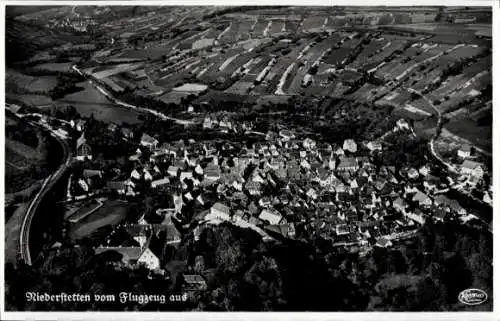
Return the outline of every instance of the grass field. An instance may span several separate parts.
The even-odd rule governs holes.
[[[57,83],[57,80],[55,76],[36,76],[38,77],[23,74],[19,72],[9,69],[6,74],[6,92],[15,92],[30,93],[44,91],[48,91],[55,87]]]
[[[46,106],[51,104],[55,102],[48,96],[43,95],[21,94],[15,94],[6,92],[6,98],[15,101],[31,106],[37,107],[40,106]]]
[[[455,135],[468,141],[482,149],[491,152],[492,148],[492,126],[478,126],[476,122],[471,119],[465,118],[453,120],[444,126],[449,132]]]
[[[25,189],[41,178],[42,173],[37,170],[46,164],[46,154],[42,153],[36,149],[40,142],[36,132],[29,126],[14,118],[7,117],[6,126],[6,132],[4,149],[5,153],[5,191],[8,193],[14,193]]]
[[[19,142],[6,139],[5,150],[5,191],[8,193],[13,193],[24,189],[35,183],[39,178],[35,170],[36,168],[45,162],[44,158],[32,148]]]
[[[86,70],[86,72],[91,73],[93,77],[97,78],[95,79],[100,79],[112,76],[113,75],[127,71],[131,71],[136,69],[140,67],[141,65],[142,64],[137,64],[127,63],[125,64],[121,64],[113,66],[109,66],[104,68],[95,68],[91,70]]]
[[[96,211],[79,222],[71,226],[69,234],[71,238],[76,239],[80,239],[84,237],[89,236],[93,232],[99,228],[108,225],[115,225],[121,222],[126,216],[127,212],[128,204],[123,202],[117,201],[108,201],[101,207]]]
[[[82,116],[90,116],[92,113],[96,119],[105,122],[120,122],[133,124],[134,123],[139,123],[138,115],[136,112],[123,108],[117,106],[113,104],[90,84],[87,82],[83,82],[76,85],[84,88],[84,90],[68,95],[67,95],[56,102],[63,104],[68,104],[73,105]]]
[[[53,71],[58,71],[56,72],[63,71],[70,71],[73,64],[72,62],[64,62],[62,63],[46,63],[40,64],[35,66],[36,69],[46,70]]]

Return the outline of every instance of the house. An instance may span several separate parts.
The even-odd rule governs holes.
[[[282,140],[286,142],[291,140],[295,138],[295,135],[289,130],[282,130],[279,132],[279,136],[283,139]]]
[[[89,144],[87,144],[87,141],[84,135],[84,133],[82,133],[82,134],[78,139],[76,143],[76,159],[79,161],[92,160],[93,156],[92,155],[92,150]]]
[[[125,264],[129,264],[133,265],[137,262],[144,250],[139,246],[100,246],[94,249],[96,255],[106,252],[111,251],[115,251],[122,255],[122,262]]]
[[[318,181],[320,184],[320,186],[324,187],[329,185],[332,183],[333,179],[332,175],[330,173],[327,169],[323,168],[319,168],[321,169],[318,169]]]
[[[491,193],[487,191],[485,191],[483,195],[483,202],[488,203],[486,204],[492,205],[493,200],[492,199]]]
[[[318,196],[318,195],[315,189],[311,188],[307,191],[306,195],[310,198],[314,200],[316,200]]]
[[[125,181],[108,181],[106,185],[107,189],[117,192],[119,194],[125,194],[127,187],[127,182]]]
[[[118,129],[118,125],[114,123],[110,123],[107,128],[108,130],[109,131],[114,132]]]
[[[300,164],[301,166],[302,167],[306,169],[310,169],[311,167],[311,165],[309,163],[306,159],[302,159]]]
[[[350,230],[348,225],[346,224],[339,224],[335,226],[335,233],[339,236],[343,235],[347,235],[350,234]]]
[[[355,158],[353,157],[342,157],[341,156],[340,161],[337,167],[337,171],[355,171],[359,169],[359,166]]]
[[[282,220],[283,219],[281,215],[281,214],[274,210],[270,209],[265,209],[260,213],[259,218],[260,220],[264,222],[266,221],[269,222],[270,225],[275,225],[279,224]]]
[[[401,118],[402,119],[399,119],[396,123],[397,128],[401,129],[399,130],[405,129],[409,130],[409,125],[407,121]]]
[[[444,220],[448,214],[446,210],[441,208],[442,209],[438,209],[433,212],[433,219],[437,221],[444,222]]]
[[[82,119],[78,119],[80,120],[76,121],[74,126],[77,131],[82,132],[85,130],[86,126],[86,121]]]
[[[458,214],[463,215],[467,214],[466,210],[461,206],[457,200],[451,199],[442,194],[439,195],[434,198],[434,203],[437,207],[443,208]]]
[[[411,179],[415,179],[419,177],[419,175],[418,171],[414,168],[410,168],[407,173],[408,177]]]
[[[345,139],[343,145],[343,150],[344,150],[348,151],[352,153],[356,153],[357,149],[357,146],[354,140],[352,139]]]
[[[192,179],[193,177],[193,173],[189,171],[184,171],[180,173],[180,180],[181,182],[185,180],[183,179]]]
[[[316,142],[313,140],[309,138],[305,138],[302,144],[304,148],[308,149],[312,149],[316,147]]]
[[[85,178],[92,178],[98,176],[100,178],[101,178],[103,173],[102,170],[96,170],[88,169],[84,169],[83,172],[82,176]]]
[[[218,202],[213,205],[210,209],[210,210],[209,214],[204,218],[208,219],[214,219],[225,220],[229,221],[230,219],[230,208],[223,204]]]
[[[420,167],[418,172],[421,174],[419,175],[426,176],[430,174],[430,168],[428,166],[424,165],[425,166]]]
[[[131,129],[124,127],[122,127],[121,130],[121,132],[124,137],[124,138],[129,139],[133,139],[134,137],[134,133]]]
[[[409,212],[405,213],[405,216],[414,221],[422,225],[425,223],[426,219],[424,215],[421,210],[418,209],[413,212]]]
[[[483,164],[481,163],[469,160],[464,160],[464,162],[463,162],[460,170],[462,174],[475,177],[476,178],[482,178],[484,174]]]
[[[412,201],[416,202],[421,206],[430,206],[432,205],[432,201],[429,196],[418,190],[417,190],[412,199]]]
[[[392,242],[388,239],[384,237],[382,237],[378,239],[375,245],[375,246],[385,248],[391,247],[392,246]]]
[[[170,184],[170,182],[169,178],[165,177],[160,179],[152,181],[151,183],[151,187],[154,188],[158,188],[168,184]]]
[[[145,265],[146,267],[147,268],[151,270],[155,270],[160,268],[160,261],[158,257],[148,248],[146,248],[137,260],[137,263]]]
[[[208,116],[204,118],[203,125],[203,129],[211,129],[212,127],[212,118],[211,120],[210,116]]]
[[[204,290],[207,288],[207,284],[205,280],[201,275],[197,274],[184,274],[183,277],[184,281],[183,288],[188,291],[195,291]]]
[[[141,145],[150,148],[148,149],[153,149],[157,147],[158,143],[159,143],[158,140],[152,137],[145,133],[142,134],[140,142]]]
[[[172,165],[168,167],[167,172],[170,176],[173,176],[175,177],[179,174],[177,173],[181,170],[177,167]]]
[[[367,147],[371,152],[375,151],[379,151],[382,150],[382,144],[379,142],[373,141],[371,141],[367,143]]]
[[[209,181],[215,181],[221,178],[221,171],[219,166],[218,165],[210,164],[204,169],[204,178]]]
[[[232,123],[229,119],[228,117],[224,117],[220,120],[219,125],[220,128],[231,129],[232,127]]]
[[[407,205],[405,201],[402,198],[398,197],[393,201],[393,205],[394,209],[400,212],[404,212],[403,213],[406,211]]]
[[[471,156],[471,146],[467,145],[464,145],[460,147],[457,152],[457,156],[463,158],[467,158]]]
[[[269,207],[271,205],[271,201],[269,197],[266,196],[262,197],[259,201],[259,205],[262,207]]]
[[[250,182],[246,183],[245,187],[248,191],[250,195],[260,195],[261,191],[261,185],[259,182],[249,181]]]
[[[142,175],[141,175],[137,169],[134,169],[131,173],[130,177],[135,179],[138,180],[140,179]]]
[[[149,181],[151,181],[153,179],[153,175],[151,173],[148,169],[145,169],[143,170],[144,180]]]

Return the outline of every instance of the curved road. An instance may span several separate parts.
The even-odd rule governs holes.
[[[52,131],[50,131],[51,136],[55,138],[63,148],[63,156],[64,161],[57,170],[46,178],[39,192],[35,196],[30,203],[20,228],[19,249],[22,258],[26,264],[30,265],[32,264],[29,246],[29,240],[31,224],[38,207],[46,194],[61,177],[71,163],[71,151],[67,141],[64,140]],[[49,129],[32,122],[32,124],[45,130]]]
[[[435,150],[434,142],[438,137],[440,133],[442,122],[442,115],[441,111],[437,108],[431,100],[420,91],[416,90],[412,88],[402,87],[408,90],[408,92],[413,93],[418,95],[436,112],[438,117],[438,121],[436,127],[436,132],[429,142],[429,147],[432,155],[441,163],[451,172],[456,174],[458,173],[455,167],[451,164],[445,161]]]

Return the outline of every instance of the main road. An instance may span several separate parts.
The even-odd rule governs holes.
[[[19,243],[19,249],[21,257],[27,265],[31,265],[32,262],[29,244],[31,225],[33,218],[37,211],[38,207],[46,194],[62,176],[68,167],[71,165],[72,155],[68,142],[59,136],[53,131],[45,127],[33,122],[30,123],[34,125],[50,131],[50,135],[56,139],[63,149],[63,162],[56,171],[45,179],[40,190],[31,201],[21,224]]]

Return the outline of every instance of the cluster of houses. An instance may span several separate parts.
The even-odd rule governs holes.
[[[334,245],[348,247],[391,246],[395,240],[411,237],[426,220],[444,221],[449,218],[463,218],[469,214],[457,201],[445,195],[452,182],[449,178],[435,177],[429,165],[418,168],[378,165],[373,164],[374,155],[383,151],[384,145],[379,141],[360,142],[349,138],[337,145],[319,142],[307,137],[301,137],[293,131],[284,129],[278,132],[268,132],[263,139],[255,143],[223,141],[196,141],[192,140],[164,143],[146,133],[137,138],[137,148],[129,158],[131,172],[123,172],[105,183],[105,190],[123,198],[135,198],[139,196],[161,195],[162,201],[155,209],[155,222],[144,216],[126,228],[136,242],[131,244],[108,242],[95,250],[100,253],[109,250],[119,251],[128,264],[144,264],[152,270],[162,270],[158,255],[148,247],[149,241],[160,230],[166,231],[168,242],[178,244],[181,235],[172,222],[180,217],[186,208],[194,209],[195,214],[190,222],[183,222],[186,226],[196,221],[199,227],[224,222],[255,230],[265,239],[282,238],[310,238],[318,236],[331,240]],[[463,176],[482,177],[482,165],[471,160],[464,150],[458,155],[464,159],[462,172]],[[223,127],[229,130],[233,127],[230,121],[208,118],[204,120],[203,128]],[[76,143],[81,155],[92,160],[90,146],[86,147],[84,130]],[[100,171],[86,170],[83,178],[103,177]],[[409,130],[401,120],[398,124],[401,130]],[[196,240],[199,236],[200,227],[193,230]],[[188,276],[196,282],[198,274]],[[85,179],[81,184],[91,186]]]
[[[134,196],[142,192],[133,188],[139,183],[148,188],[172,194],[176,201],[167,209],[181,214],[183,206],[195,204],[204,210],[205,216],[199,218],[200,222],[225,221],[259,231],[263,236],[296,237],[296,225],[303,224],[306,231],[331,239],[337,244],[377,244],[382,239],[389,240],[399,233],[411,231],[428,219],[443,221],[448,217],[463,216],[467,214],[457,201],[450,199],[444,193],[451,182],[434,176],[428,165],[417,168],[396,168],[392,166],[375,166],[372,162],[372,156],[382,150],[382,145],[379,141],[357,142],[353,139],[347,139],[339,146],[315,141],[309,138],[297,138],[291,130],[283,130],[278,133],[269,132],[264,141],[247,145],[227,142],[218,145],[213,142],[181,142],[173,144],[163,143],[148,134],[142,134],[136,153],[129,158],[136,165],[126,180],[108,182],[108,187],[123,195]],[[206,194],[217,194],[217,203],[207,202]],[[476,169],[466,175],[477,175]]]

